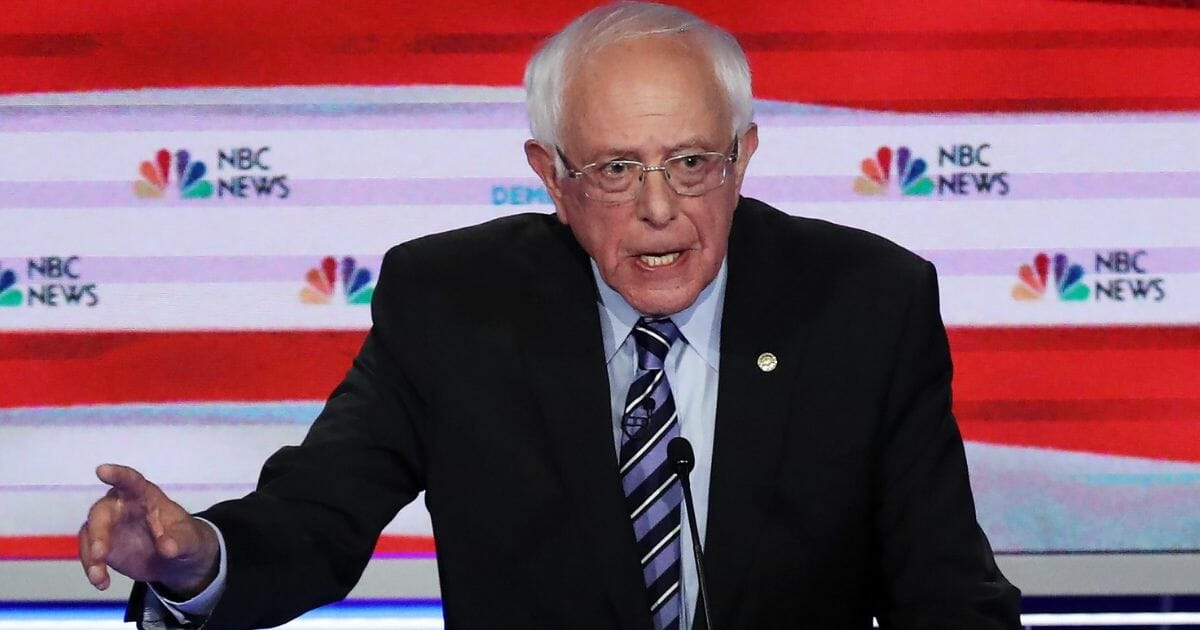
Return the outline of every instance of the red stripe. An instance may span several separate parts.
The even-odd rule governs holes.
[[[1087,350],[1048,350],[955,352],[955,393],[959,400],[1006,400],[1051,399],[1064,400],[1126,398],[1188,398],[1200,393],[1200,348],[1179,350],[1139,349],[1111,350],[1101,347]]]
[[[1200,463],[1200,398],[1181,399],[1034,400],[955,402],[955,412],[964,438],[974,441],[1013,446],[1023,446]]]
[[[362,331],[251,331],[247,332],[137,332],[85,333],[41,332],[0,334],[0,383],[0,407],[138,402],[311,400],[324,398],[343,376],[364,336]],[[948,331],[956,366],[956,394],[960,400],[1188,398],[1200,391],[1200,327],[1130,327],[955,328]]]
[[[117,403],[224,400],[235,401],[307,400],[325,398],[344,375],[365,335],[363,331],[241,332],[0,333],[0,381],[8,384],[0,390],[0,407]]]
[[[1108,327],[1000,328],[953,328],[949,333],[956,370],[955,404],[966,438],[993,442],[1200,461],[1200,327]],[[0,383],[0,407],[146,402],[322,400],[342,377],[361,341],[363,332],[204,332],[0,333]]]
[[[1200,349],[1200,325],[1178,326],[1127,325],[1123,326],[1063,326],[1041,327],[951,327],[947,331],[953,352],[990,351],[1002,351],[1112,349]]]
[[[435,543],[432,536],[418,536],[384,535],[378,540],[374,553],[378,555],[405,554],[435,554]]]
[[[1012,97],[987,96],[974,98],[963,98],[959,96],[948,96],[941,98],[919,97],[909,97],[902,94],[896,94],[887,98],[865,98],[853,99],[831,96],[813,99],[813,104],[861,110],[912,113],[954,113],[977,112],[1002,113],[1073,112],[1192,112],[1200,110],[1200,95],[1178,97],[1172,96],[1106,96],[1084,97],[1046,97],[1042,96]]]
[[[0,536],[0,560],[66,560],[78,558],[78,544],[76,536]],[[433,538],[428,536],[382,535],[375,548],[375,555],[423,555],[432,554],[436,551]]]
[[[77,536],[0,536],[0,559],[7,560],[60,560],[77,558],[79,548]]]
[[[965,438],[974,441],[1010,446],[1021,446],[1110,455],[1138,457],[1194,463],[1200,463],[1200,422],[1194,417],[1183,421],[1111,420],[1065,420],[1049,421],[1008,419],[974,423],[969,421],[959,423]]]
[[[1165,7],[1187,9],[1200,9],[1200,0],[1073,0],[1083,2],[1105,2],[1113,4],[1139,5]]]
[[[957,32],[948,30],[899,32],[885,31],[802,31],[780,30],[737,32],[733,34],[747,53],[770,52],[881,51],[886,52],[949,50],[957,51],[986,50],[1018,51],[1028,49],[1190,48],[1200,47],[1200,31],[1168,29],[1107,29],[1103,30],[969,31]],[[459,32],[419,34],[413,38],[387,37],[360,38],[361,45],[381,49],[391,49],[430,54],[527,54],[553,33],[537,32],[506,34]],[[30,35],[20,41],[31,48],[35,45],[48,50],[60,50],[64,56],[76,55],[103,45],[96,37],[83,35]],[[0,55],[5,53],[4,39],[0,37]]]
[[[1200,110],[1200,14],[1194,11],[1043,0],[1014,0],[1000,4],[983,0],[928,0],[915,12],[909,4],[866,1],[806,3],[801,11],[789,3],[732,4],[718,0],[694,0],[683,4],[740,35],[752,60],[758,95],[765,98],[902,111]],[[558,29],[582,9],[577,2],[526,0],[508,2],[406,3],[402,11],[389,2],[328,3],[315,0],[259,0],[251,16],[236,0],[165,3],[130,0],[83,4],[8,0],[0,27],[0,93],[155,87],[309,85],[402,85],[406,84],[519,85],[525,61],[544,36]]]
[[[973,401],[956,401],[954,405],[955,414],[960,421],[975,423],[993,423],[1013,420],[1043,422],[1088,422],[1115,422],[1133,419],[1139,422],[1195,422],[1200,429],[1200,398],[1182,398],[1162,399],[1143,398],[1135,399],[1051,400]]]
[[[966,439],[993,443],[1200,462],[1200,326],[1157,327],[1141,326],[998,328],[954,328],[949,333],[955,367],[955,411]]]

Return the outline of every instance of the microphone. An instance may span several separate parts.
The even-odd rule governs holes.
[[[701,608],[707,630],[713,630],[709,608],[709,598],[703,561],[703,556],[690,484],[690,473],[694,467],[695,458],[692,446],[688,440],[680,436],[671,439],[667,446],[668,458],[681,483],[687,512],[699,585]]]

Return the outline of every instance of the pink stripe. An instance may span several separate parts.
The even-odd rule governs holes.
[[[916,252],[935,264],[940,276],[993,275],[1013,275],[1015,281],[1020,264],[1029,264],[1038,253],[1064,253],[1073,264],[1080,264],[1087,274],[1114,274],[1096,261],[1097,254],[1107,255],[1117,250],[1133,253],[1145,251],[1145,255],[1139,257],[1140,264],[1147,274],[1186,273],[1200,273],[1200,247],[1176,248],[1141,248],[1134,244],[1107,248],[1051,250],[1025,249],[982,250],[924,250]]]
[[[352,103],[291,105],[191,105],[179,106],[145,105],[49,106],[27,105],[5,107],[0,99],[0,132],[129,131],[210,131],[217,130],[246,131],[346,129],[526,129],[528,124],[523,103],[474,103],[356,104]]]
[[[140,206],[167,211],[175,207],[204,207],[406,205],[475,205],[550,206],[539,180],[532,177],[303,180],[288,179],[289,196],[284,200],[274,196],[240,198],[215,194],[210,199],[178,199],[174,190],[169,190],[165,199],[148,200],[135,197],[133,190],[135,168],[131,165],[129,182],[0,182],[0,201],[8,208],[60,208]],[[853,191],[857,165],[847,164],[844,176],[770,176],[746,177],[744,193],[771,202],[875,202],[891,204],[943,200],[965,201],[1091,199],[1200,198],[1200,175],[1191,172],[1054,174],[1008,173],[1005,177],[1009,194],[1001,195],[1002,186],[996,185],[991,194],[972,191],[960,196],[948,190],[928,196],[904,196],[893,190],[881,196],[863,196]],[[935,188],[939,187],[939,169],[935,164],[930,175]],[[951,168],[941,174],[949,177]],[[968,178],[967,188],[975,186]]]
[[[294,282],[301,287],[307,271],[320,265],[321,255],[306,256],[212,256],[84,257],[75,267],[77,273],[89,282],[106,283],[217,283],[252,282]],[[1028,249],[966,250],[920,250],[916,252],[935,264],[941,277],[976,276],[1013,276],[1014,282],[1020,265],[1030,263],[1039,252],[1066,254],[1072,264],[1080,264],[1087,274],[1114,274],[1096,263],[1097,254],[1106,254],[1110,248],[1051,250]],[[1200,247],[1143,249],[1133,242],[1110,249],[1131,252],[1146,251],[1138,260],[1146,273],[1140,275],[1200,273]],[[377,277],[382,261],[381,254],[353,255],[359,267],[369,269]],[[27,260],[18,258],[0,258],[0,267],[17,271],[21,284],[25,283]]]
[[[378,104],[353,102],[354,95],[343,95],[333,90],[328,98],[341,99],[335,104],[157,105],[103,105],[89,106],[21,105],[5,106],[0,98],[0,132],[213,131],[429,129],[527,129],[528,123],[523,102]],[[755,119],[763,127],[804,127],[953,125],[1132,124],[1196,122],[1196,114],[1171,113],[1019,114],[911,114],[880,112],[776,101],[757,101]]]
[[[295,281],[298,287],[303,286],[307,270],[320,266],[322,255],[307,256],[267,256],[85,257],[76,265],[76,273],[89,282],[128,283],[166,283],[279,282]],[[354,257],[359,268],[368,268],[376,278],[383,257],[379,254]],[[23,259],[3,258],[0,262],[5,268],[15,269],[19,277],[25,278],[27,262]]]

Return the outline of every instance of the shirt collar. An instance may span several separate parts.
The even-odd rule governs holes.
[[[721,314],[725,295],[727,260],[723,260],[716,277],[701,292],[693,304],[681,312],[670,315],[688,345],[714,370],[718,369]],[[590,264],[596,283],[601,310],[612,333],[611,345],[605,340],[606,362],[611,362],[641,316],[623,297],[603,281],[595,261],[591,259]]]

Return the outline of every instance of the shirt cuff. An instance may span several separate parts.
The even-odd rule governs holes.
[[[221,532],[216,525],[204,518],[195,517],[208,525],[215,532],[219,545],[219,560],[218,573],[211,583],[202,591],[192,598],[181,602],[174,601],[165,597],[154,589],[153,584],[149,585],[152,592],[166,608],[180,623],[184,623],[188,616],[195,617],[208,617],[215,608],[224,590],[227,570],[227,556],[226,545]]]

